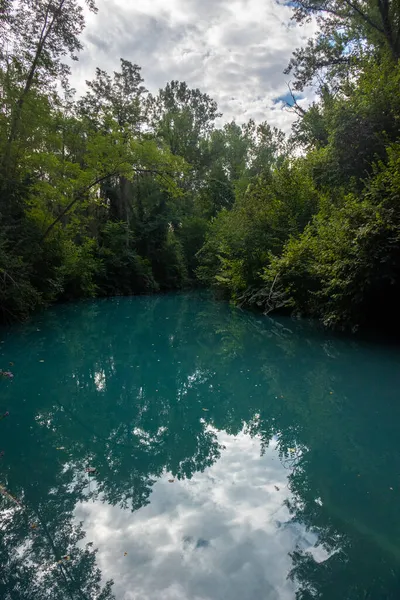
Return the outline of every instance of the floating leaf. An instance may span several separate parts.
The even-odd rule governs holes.
[[[9,366],[14,366],[14,362],[10,361],[9,364]]]
[[[280,488],[278,486],[274,485],[274,486],[276,490],[276,491],[280,491]]]
[[[203,411],[207,412],[210,410],[207,408],[202,408]]]
[[[30,529],[36,529],[37,528],[37,524],[36,523],[32,523],[30,527],[32,528]]]
[[[174,479],[169,479],[168,482],[170,483],[172,483],[176,480]]]
[[[296,448],[288,448],[289,452],[290,452],[294,453],[296,450]]]
[[[56,450],[65,450],[65,447],[63,446],[59,447],[57,447]]]
[[[128,553],[126,552],[124,552],[124,556],[127,556]]]

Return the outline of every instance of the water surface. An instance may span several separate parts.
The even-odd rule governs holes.
[[[190,294],[84,302],[52,309],[27,324],[0,331],[0,368],[12,371],[14,379],[0,378],[0,414],[11,413],[0,421],[0,511],[0,598],[7,600],[193,600],[398,599],[400,595],[400,351],[394,346],[329,336],[307,323],[286,319],[273,320],[243,312],[200,295]],[[92,476],[85,472],[89,466],[97,470]]]

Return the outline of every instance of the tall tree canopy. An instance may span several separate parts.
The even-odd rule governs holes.
[[[400,6],[397,0],[300,0],[293,4],[293,18],[298,24],[303,24],[315,18],[319,27],[316,37],[309,40],[306,46],[295,51],[285,73],[293,73],[295,80],[295,89],[301,90],[318,76],[327,74],[329,79],[334,79],[338,76],[349,75],[361,67],[362,62],[368,56],[372,56],[378,60],[383,52],[387,52],[395,62],[400,58]]]

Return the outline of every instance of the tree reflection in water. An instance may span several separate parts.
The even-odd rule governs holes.
[[[14,361],[14,381],[1,381],[0,412],[10,411],[10,418],[1,422],[0,483],[24,504],[22,509],[1,497],[0,596],[5,599],[78,598],[106,600],[113,598],[112,581],[103,585],[94,547],[85,543],[84,524],[77,525],[73,517],[77,503],[95,499],[133,512],[149,503],[153,484],[167,471],[178,480],[188,479],[215,463],[223,450],[217,439],[217,430],[235,436],[241,431],[260,440],[262,453],[275,439],[282,464],[287,468],[290,497],[287,502],[292,524],[301,524],[315,534],[330,558],[319,563],[311,553],[298,548],[293,550],[291,576],[298,586],[297,598],[360,599],[398,598],[400,586],[399,514],[398,505],[400,463],[397,439],[400,405],[397,399],[399,386],[398,351],[389,347],[330,337],[309,324],[287,320],[276,321],[242,312],[198,294],[161,297],[107,300],[60,307],[39,317],[34,323],[10,330],[4,345],[4,362]],[[94,465],[96,473],[89,486],[86,467]]]

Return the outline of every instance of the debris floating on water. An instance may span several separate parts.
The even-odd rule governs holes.
[[[95,474],[97,471],[98,470],[94,467],[93,467],[90,466],[86,468],[86,472],[89,474]]]
[[[210,410],[207,408],[202,408],[203,411],[207,412]]]
[[[175,479],[169,479],[168,482],[171,483],[175,482]]]
[[[280,488],[278,486],[274,485],[274,486],[276,490],[276,491],[280,491]]]
[[[6,371],[0,370],[0,376],[6,377],[10,379],[12,379],[14,376],[12,372],[8,371]]]
[[[6,411],[4,414],[0,415],[0,420],[1,420],[9,416],[9,411]]]

